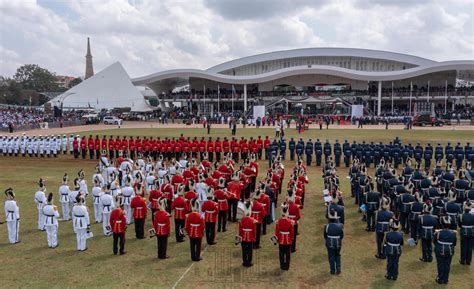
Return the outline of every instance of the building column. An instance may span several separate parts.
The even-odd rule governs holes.
[[[380,80],[378,83],[377,104],[377,115],[380,116],[381,114],[381,105],[382,97],[381,99],[382,87],[382,83]]]
[[[244,113],[248,112],[247,111],[247,84],[244,84]]]

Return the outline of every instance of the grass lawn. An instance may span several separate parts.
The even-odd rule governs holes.
[[[292,255],[290,271],[282,273],[279,268],[278,248],[270,243],[269,239],[274,231],[274,225],[269,226],[267,235],[262,237],[262,249],[254,251],[254,266],[250,268],[241,267],[241,248],[233,244],[237,226],[231,223],[227,232],[217,234],[217,246],[203,246],[202,262],[190,262],[189,241],[177,244],[172,233],[168,247],[169,260],[157,260],[156,239],[135,240],[133,224],[128,228],[126,246],[127,254],[123,256],[112,256],[112,239],[103,236],[101,224],[92,224],[92,230],[95,236],[87,242],[89,250],[83,253],[76,252],[76,241],[71,222],[59,222],[59,247],[54,250],[47,248],[46,233],[37,231],[37,211],[33,199],[39,177],[45,178],[47,191],[57,193],[63,173],[67,171],[72,179],[80,168],[84,168],[89,186],[96,161],[72,159],[70,155],[56,159],[37,159],[6,157],[0,156],[0,187],[2,191],[11,186],[15,190],[21,214],[20,235],[21,243],[16,245],[8,244],[6,225],[0,225],[1,288],[132,287],[172,288],[176,283],[178,288],[366,288],[430,288],[439,286],[434,281],[436,274],[436,263],[423,263],[418,260],[421,254],[419,247],[411,248],[405,246],[401,257],[399,279],[395,282],[384,279],[386,262],[374,258],[376,246],[374,233],[364,231],[365,226],[350,197],[350,186],[346,177],[348,169],[340,168],[339,172],[346,204],[346,222],[342,253],[342,275],[330,276],[322,229],[326,222],[321,197],[321,168],[313,166],[308,169],[310,183],[307,188],[306,204],[302,213],[296,253]],[[379,141],[389,142],[397,135],[405,142],[437,143],[474,141],[474,133],[466,131],[335,130],[311,130],[301,134],[304,138],[336,140]],[[192,136],[207,136],[205,129],[117,129],[94,132],[92,134],[176,137],[182,134]],[[449,288],[472,288],[473,268],[459,265],[459,247],[458,243],[451,270]],[[274,128],[237,130],[238,136],[274,135]],[[226,129],[212,129],[211,137],[230,137],[230,131]],[[263,177],[267,167],[267,162],[261,161],[259,179]],[[297,137],[296,129],[287,130],[287,137]],[[284,187],[293,163],[286,161],[287,172]],[[91,218],[93,215],[90,197],[88,203]],[[148,229],[151,225],[150,216],[145,224]],[[56,194],[55,205],[60,205]]]

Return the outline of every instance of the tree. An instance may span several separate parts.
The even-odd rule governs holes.
[[[33,90],[37,92],[54,92],[59,91],[59,86],[58,86],[55,74],[35,64],[27,64],[18,68],[14,76],[14,80],[21,84],[24,89],[29,89]]]
[[[79,77],[76,78],[71,81],[70,80],[69,87],[70,88],[71,88],[81,83],[82,81],[83,80]]]

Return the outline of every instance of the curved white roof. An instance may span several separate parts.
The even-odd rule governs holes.
[[[236,84],[248,84],[261,83],[291,76],[309,74],[319,74],[337,76],[355,80],[372,81],[388,81],[399,80],[436,72],[455,70],[474,70],[474,60],[468,60],[464,61],[457,61],[435,62],[403,70],[379,72],[354,70],[333,66],[322,65],[302,66],[296,66],[273,71],[256,75],[238,76],[227,75],[221,74],[207,70],[189,69],[179,69],[163,71],[142,77],[131,79],[135,85],[147,85],[161,80],[177,78],[199,78],[206,79],[218,82]]]
[[[433,64],[437,62],[435,61],[411,55],[404,54],[385,51],[353,48],[301,48],[303,49],[298,49],[278,51],[255,55],[241,58],[223,63],[212,67],[205,71],[217,73],[230,69],[246,65],[260,62],[301,57],[326,57],[330,56],[337,57],[356,57],[378,59],[388,60],[412,64],[419,66]]]

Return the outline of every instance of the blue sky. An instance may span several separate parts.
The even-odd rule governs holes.
[[[132,77],[140,76],[162,70],[178,68],[205,68],[240,57],[277,50],[311,47],[353,47],[385,50],[416,55],[436,60],[474,59],[474,2],[469,0],[432,1],[428,0],[261,0],[109,0],[65,1],[31,0],[0,0],[0,75],[12,76],[18,66],[28,63],[35,63],[61,75],[83,76],[85,69],[86,38],[90,36],[95,72],[119,60]]]

